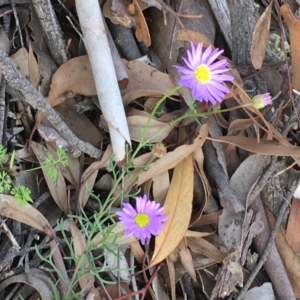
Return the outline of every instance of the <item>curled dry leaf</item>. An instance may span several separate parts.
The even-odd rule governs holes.
[[[300,203],[299,199],[293,198],[290,212],[287,227],[286,233],[286,237],[290,245],[296,254],[300,252],[300,237],[299,233],[300,223]]]
[[[251,53],[251,60],[253,65],[255,69],[260,69],[262,66],[268,44],[270,27],[271,20],[272,6],[273,3],[272,0],[264,12],[260,17],[257,22],[255,26],[252,38],[252,45],[250,55]]]
[[[300,20],[295,17],[291,10],[289,5],[287,4],[283,4],[280,8],[281,15],[283,16],[284,20],[287,24],[289,29],[291,47],[292,57],[292,74],[293,74],[292,78],[293,88],[297,90],[298,91],[300,91],[300,71],[299,67],[300,55],[300,50],[299,46],[300,40]]]
[[[204,124],[201,128],[199,133],[191,145],[183,145],[178,147],[173,151],[166,153],[166,155],[156,161],[149,166],[148,170],[147,170],[139,175],[138,179],[136,184],[139,186],[148,180],[161,173],[165,171],[173,168],[181,161],[196,150],[197,148],[202,146],[204,143],[208,133],[208,124]]]
[[[31,227],[35,228],[41,231],[44,231],[44,228],[51,228],[51,226],[47,220],[39,211],[29,204],[23,205],[25,206],[20,206],[15,200],[13,196],[2,194],[0,194],[0,214],[8,218],[14,219],[16,221],[26,224]]]
[[[44,164],[45,161],[48,156],[51,155],[47,148],[35,142],[31,141],[31,147],[37,158],[42,168],[43,174],[48,186],[50,192],[54,200],[64,213],[68,214],[69,210],[68,209],[68,200],[66,192],[67,190],[64,178],[61,172],[59,167],[55,166],[58,176],[56,181],[52,180],[48,173],[48,169]]]
[[[151,266],[155,265],[167,257],[179,244],[188,228],[191,216],[192,210],[194,179],[193,160],[190,154],[175,167],[173,176],[164,206],[166,214],[168,218],[162,231],[155,239],[155,247],[152,259],[150,263]]]
[[[94,285],[95,281],[95,276],[90,273],[89,272],[90,269],[89,264],[87,260],[85,252],[86,250],[86,243],[84,238],[82,234],[77,227],[74,221],[70,219],[69,223],[72,236],[73,249],[76,257],[77,257],[77,261],[76,268],[77,269],[80,277],[79,282],[79,284],[82,290],[87,289],[92,293],[95,295],[95,300],[100,300],[101,298],[99,292],[95,287]]]

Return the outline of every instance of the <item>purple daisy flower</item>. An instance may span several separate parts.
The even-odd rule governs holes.
[[[178,84],[191,89],[191,93],[193,98],[201,102],[203,101],[208,102],[214,105],[215,104],[222,101],[224,97],[230,90],[224,85],[224,81],[233,81],[234,77],[225,74],[224,73],[231,69],[225,67],[229,64],[225,58],[216,62],[217,57],[225,50],[219,50],[217,47],[214,51],[210,45],[204,52],[203,47],[203,42],[199,43],[196,47],[192,41],[191,44],[191,51],[187,49],[187,58],[183,58],[183,59],[187,67],[175,66],[177,68],[178,72],[183,74],[179,80]]]
[[[264,93],[266,94],[261,94],[257,95],[252,98],[252,104],[255,108],[260,109],[268,105],[272,104],[272,96],[271,98],[270,93]]]
[[[140,239],[142,244],[145,244],[146,239],[150,239],[151,235],[158,235],[161,231],[163,229],[164,223],[167,219],[167,217],[164,212],[164,208],[154,201],[149,201],[145,194],[143,197],[136,197],[136,209],[134,209],[132,205],[128,203],[123,203],[123,211],[115,213],[119,216],[120,221],[125,228],[125,236],[135,235],[136,238]]]

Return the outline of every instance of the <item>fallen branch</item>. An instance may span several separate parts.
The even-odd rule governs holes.
[[[8,85],[12,88],[20,92],[24,98],[26,102],[36,109],[43,113],[47,119],[68,143],[72,151],[73,150],[79,150],[90,155],[91,157],[100,158],[103,152],[90,144],[83,141],[77,138],[74,134],[64,122],[57,113],[45,99],[41,93],[35,89],[25,77],[18,71],[13,63],[4,50],[0,48],[0,69]]]

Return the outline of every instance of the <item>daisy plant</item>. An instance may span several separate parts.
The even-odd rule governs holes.
[[[177,83],[180,85],[189,88],[193,98],[201,102],[206,102],[214,105],[214,104],[222,102],[223,98],[230,91],[224,83],[226,81],[232,82],[235,77],[225,74],[231,68],[227,68],[228,63],[226,59],[216,60],[224,50],[221,50],[217,48],[213,50],[212,45],[203,51],[203,42],[199,43],[196,47],[192,41],[191,44],[191,50],[187,50],[187,58],[182,57],[187,67],[175,66],[179,73],[183,74]]]
[[[147,240],[151,238],[151,234],[155,236],[159,234],[163,228],[164,222],[168,219],[164,212],[164,208],[154,201],[148,199],[147,195],[140,197],[136,197],[136,209],[131,204],[127,203],[123,203],[123,211],[115,213],[119,216],[120,223],[125,227],[124,235],[128,237],[133,235],[140,240],[143,245],[145,244]]]

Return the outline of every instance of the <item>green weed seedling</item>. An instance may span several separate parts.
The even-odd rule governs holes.
[[[0,193],[8,192],[13,195],[15,200],[20,206],[24,206],[28,203],[32,203],[33,201],[30,195],[32,191],[28,187],[21,185],[15,185],[9,173],[13,169],[15,154],[13,150],[9,164],[9,170],[8,172],[4,170],[3,163],[7,152],[5,147],[0,144]],[[60,162],[65,168],[68,164],[67,153],[62,149],[58,148],[56,152],[58,158],[56,161],[51,154],[47,156],[43,165],[47,168],[47,173],[54,182],[58,176],[58,172],[56,167]],[[43,167],[39,165],[39,167],[23,171],[23,172],[27,172],[40,169]]]

